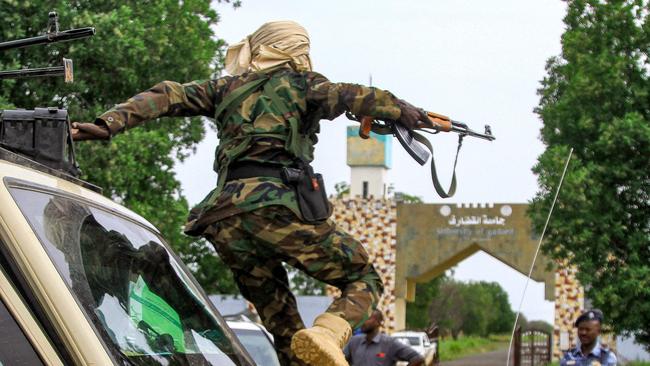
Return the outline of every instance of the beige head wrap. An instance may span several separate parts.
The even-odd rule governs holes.
[[[226,54],[225,63],[226,71],[232,75],[238,75],[248,71],[257,71],[285,64],[289,65],[297,71],[311,70],[312,65],[309,55],[310,43],[307,31],[298,23],[291,21],[275,21],[264,24],[256,31],[241,41],[229,47]]]

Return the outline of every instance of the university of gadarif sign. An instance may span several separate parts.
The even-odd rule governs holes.
[[[525,275],[529,272],[539,238],[532,230],[531,222],[526,213],[528,204],[503,204],[469,205],[443,204],[397,204],[397,238],[395,292],[397,329],[405,324],[398,324],[405,319],[405,302],[414,300],[416,283],[428,282],[476,252],[482,250]],[[536,281],[545,283],[545,299],[553,301],[555,294],[555,270],[548,268],[549,262],[544,256],[539,255],[531,277]]]

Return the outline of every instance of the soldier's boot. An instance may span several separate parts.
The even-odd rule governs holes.
[[[292,339],[291,348],[295,356],[310,365],[315,366],[347,366],[348,364],[342,351],[343,348],[350,338],[352,330],[349,324],[345,319],[330,313],[323,313],[316,318],[313,327],[301,330],[295,333]]]

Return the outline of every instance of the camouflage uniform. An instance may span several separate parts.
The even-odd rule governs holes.
[[[261,88],[237,102],[234,109],[221,114],[220,103],[238,88],[264,76],[258,72],[184,84],[165,81],[115,107],[99,117],[100,123],[106,123],[113,134],[159,116],[188,116],[201,115],[215,118],[220,142],[215,158],[215,170],[220,178],[217,187],[191,213],[186,229],[188,233],[202,235],[212,242],[220,256],[233,272],[241,293],[254,304],[265,326],[275,337],[276,348],[282,364],[289,364],[291,357],[290,343],[293,333],[305,327],[296,309],[296,301],[290,291],[286,272],[281,264],[285,262],[324,282],[342,289],[342,296],[326,310],[345,318],[354,329],[365,320],[383,290],[381,280],[368,259],[368,255],[360,243],[337,227],[333,221],[313,224],[305,223],[299,210],[294,189],[284,184],[280,178],[258,177],[226,181],[228,168],[234,164],[249,162],[281,167],[295,165],[296,157],[288,147],[292,128],[288,121],[291,117],[281,113]],[[353,84],[329,82],[324,76],[311,71],[297,72],[287,67],[270,72],[275,93],[289,106],[294,117],[310,128],[301,130],[308,145],[301,150],[307,161],[313,160],[313,145],[317,142],[318,124],[321,119],[333,120],[347,110],[355,114],[397,120],[401,113],[394,96],[383,90]]]

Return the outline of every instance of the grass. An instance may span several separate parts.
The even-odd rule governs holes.
[[[492,335],[486,338],[466,336],[468,337],[460,337],[456,340],[449,338],[440,341],[439,345],[440,361],[448,361],[472,355],[494,351],[500,349],[507,348],[509,343],[509,335]]]
[[[633,361],[625,364],[625,366],[650,366],[650,362],[637,361]],[[559,362],[554,362],[547,365],[548,366],[559,366]],[[618,364],[620,365],[621,363],[619,362]]]

